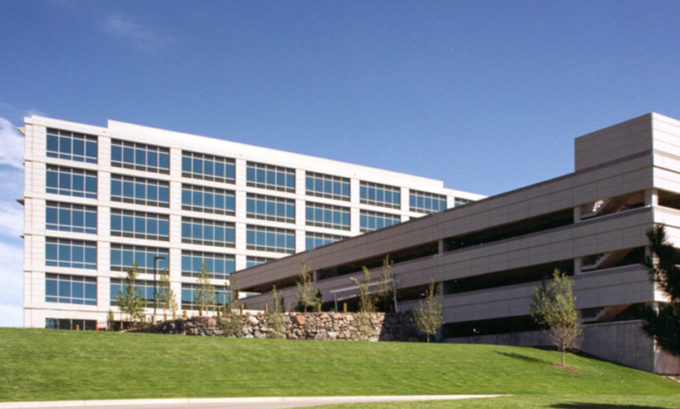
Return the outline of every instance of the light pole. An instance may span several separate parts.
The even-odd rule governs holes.
[[[154,308],[153,312],[152,323],[155,322],[155,318],[157,306],[157,266],[158,260],[165,260],[165,256],[155,256],[154,259]]]

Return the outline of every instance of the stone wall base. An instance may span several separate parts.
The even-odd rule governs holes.
[[[282,313],[283,330],[278,334],[270,319],[271,315],[260,313],[244,313],[241,317],[243,324],[241,330],[236,332],[233,336],[245,338],[281,338],[292,339],[338,340],[409,341],[418,341],[419,337],[410,312],[398,313],[374,313],[364,318],[357,313],[342,313],[324,312],[302,313]],[[211,316],[171,320],[154,324],[144,329],[145,332],[206,336],[226,336],[227,332],[221,323],[224,318]]]

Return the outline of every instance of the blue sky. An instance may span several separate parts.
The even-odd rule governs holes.
[[[210,136],[442,179],[448,187],[491,195],[573,171],[573,137],[652,111],[680,119],[680,2],[676,1],[275,1],[218,2],[214,1],[52,1],[7,1],[0,4],[0,188],[4,193],[0,199],[0,326],[22,325],[22,209],[14,200],[22,196],[21,139],[14,130],[26,115],[37,114],[101,126],[111,119]]]

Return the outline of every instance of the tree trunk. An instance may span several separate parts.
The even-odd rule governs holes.
[[[566,349],[564,348],[562,348],[561,361],[562,367],[565,367],[565,361]]]

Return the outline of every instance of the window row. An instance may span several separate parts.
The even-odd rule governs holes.
[[[200,307],[201,301],[199,300],[200,296],[199,284],[192,284],[182,283],[181,298],[182,310],[198,310]],[[211,309],[216,306],[221,306],[229,302],[229,291],[223,286],[213,286],[213,300],[207,300],[210,305],[211,303]]]
[[[182,242],[203,245],[227,247],[234,247],[235,237],[234,224],[220,221],[182,217]]]
[[[51,302],[86,305],[96,305],[97,299],[96,278],[80,276],[47,273],[45,277],[45,302]]]
[[[91,277],[47,273],[45,277],[45,301],[49,302],[82,305],[97,305],[97,278]],[[150,307],[156,299],[164,299],[167,295],[167,288],[163,288],[160,283],[149,280],[136,280],[134,284],[135,290],[139,295],[146,307]],[[200,305],[200,285],[182,282],[181,298],[182,302],[182,309],[198,309]],[[128,296],[124,278],[111,278],[109,289],[110,306],[119,306],[122,297]],[[212,306],[221,306],[229,301],[229,293],[225,286],[213,286],[214,293],[212,299],[205,300]]]
[[[46,229],[51,230],[81,233],[97,234],[97,211],[96,207],[76,204],[48,201],[46,204]]]
[[[186,177],[206,180],[227,183],[234,183],[235,179],[235,163],[233,159],[205,154],[183,151],[182,154],[182,176]]]
[[[347,178],[323,174],[311,172],[306,172],[306,194],[314,196],[324,197],[333,199],[344,200],[350,200],[350,180]]]
[[[69,196],[91,198],[97,198],[97,175],[95,171],[52,165],[47,165],[46,170],[46,192],[49,193]]]
[[[286,253],[295,253],[295,234],[294,230],[282,229],[263,226],[248,225],[246,234],[247,248],[252,250],[256,250]]]
[[[98,151],[96,136],[50,128],[48,128],[46,135],[46,156],[54,158],[70,160],[89,163],[97,163]]]
[[[247,256],[246,261],[246,268],[248,268],[263,264],[272,261],[276,259],[272,258],[262,257],[251,256]]]
[[[226,279],[235,269],[235,261],[233,255],[211,253],[195,251],[186,251],[182,250],[182,276],[196,277],[200,276],[203,268],[205,268],[210,278],[219,279]]]
[[[135,280],[135,291],[139,294],[142,301],[145,306],[151,306],[155,299],[154,295],[161,295],[161,292],[167,291],[166,289],[162,289],[159,282],[154,288],[154,281],[146,280]],[[121,279],[113,278],[110,281],[110,305],[115,306],[120,305],[120,298],[127,296],[127,289],[125,285],[125,280]]]
[[[360,181],[360,202],[366,204],[386,207],[395,208],[401,208],[401,195],[399,187],[380,184],[370,182]]]
[[[295,200],[283,198],[248,193],[247,198],[246,209],[248,217],[259,219],[283,222],[295,223]]]
[[[113,243],[111,244],[110,265],[111,271],[118,271],[125,272],[128,268],[133,268],[136,262],[138,272],[143,273],[153,273],[157,267],[157,272],[162,272],[168,269],[169,263],[169,249],[163,248]]]
[[[308,232],[306,235],[306,245],[305,249],[308,250],[318,247],[324,246],[338,241],[343,239],[346,237],[336,235],[324,234],[325,233]]]
[[[169,183],[166,181],[114,174],[111,177],[111,200],[121,202],[152,206],[165,207],[169,207]]]
[[[169,215],[149,213],[144,212],[118,209],[111,209],[111,236],[126,237],[151,240],[160,240],[169,241]]]
[[[308,203],[306,205],[306,224],[310,226],[314,226],[346,230],[350,230],[350,212],[349,208],[341,207],[332,205],[317,203]]]
[[[159,173],[169,174],[169,149],[155,145],[112,139],[111,144],[111,166]],[[48,127],[46,153],[50,157],[92,163],[97,163],[97,136],[49,128]],[[226,183],[235,183],[235,160],[230,158],[186,151],[182,151],[182,176]],[[295,192],[295,169],[254,162],[247,162],[247,186],[291,192]],[[350,180],[348,178],[307,171],[306,176],[306,194],[340,200],[350,200]],[[394,208],[400,208],[400,187],[360,181],[360,197],[361,203]],[[410,210],[419,212],[432,213],[446,209],[446,196],[413,190],[410,195]],[[95,182],[93,190],[79,189],[80,181],[72,176],[70,181],[64,176],[63,183],[56,183],[58,191],[47,192],[84,197],[96,197],[96,173],[92,173]],[[196,204],[202,211],[219,210],[221,205],[212,206]],[[467,204],[471,200],[455,198],[455,206]],[[137,199],[161,202],[163,200],[146,199],[137,194]],[[54,191],[55,183],[51,183]]]
[[[97,263],[97,247],[96,242],[92,241],[73,240],[69,239],[46,237],[45,248],[45,262],[46,266],[86,269],[96,269]]]
[[[428,214],[438,212],[446,209],[446,202],[447,204],[446,196],[425,192],[411,190],[409,193],[410,197],[410,211],[417,212],[426,213]]]
[[[111,166],[120,167],[150,172],[169,174],[169,149],[167,148],[141,143],[125,141],[114,139],[111,142]]]
[[[247,162],[246,175],[247,185],[255,187],[282,191],[291,192],[295,192],[295,169],[253,162]]]
[[[182,209],[207,213],[226,215],[235,215],[235,196],[234,192],[225,190],[208,187],[182,184]]]
[[[396,224],[400,223],[400,216],[398,215],[370,211],[362,210],[360,216],[360,228],[361,232],[367,232],[381,229]]]

